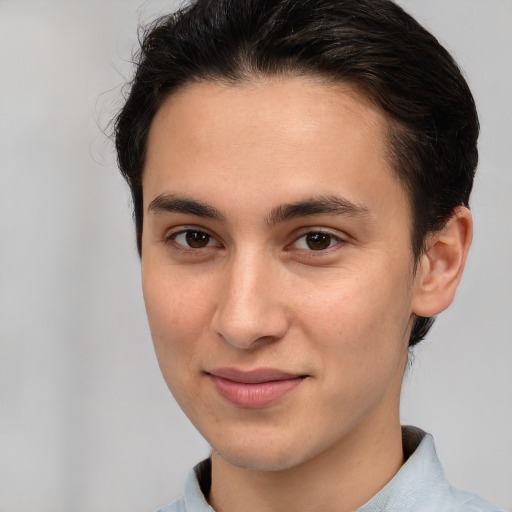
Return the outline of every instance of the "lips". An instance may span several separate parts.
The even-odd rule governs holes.
[[[252,409],[256,409],[269,406],[283,398],[301,384],[306,376],[289,373],[274,369],[265,368],[248,371],[243,371],[233,368],[219,368],[207,373],[210,379],[219,395],[232,404],[238,407]]]

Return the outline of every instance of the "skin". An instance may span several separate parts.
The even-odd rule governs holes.
[[[143,180],[144,216],[142,244],[142,273],[145,302],[158,361],[167,384],[183,410],[212,447],[212,487],[208,500],[217,512],[275,510],[353,510],[366,502],[393,477],[403,462],[399,416],[400,389],[408,352],[408,341],[415,314],[427,316],[439,313],[452,301],[471,239],[471,218],[467,209],[459,208],[444,230],[431,236],[415,273],[410,243],[411,213],[407,195],[394,175],[386,155],[386,118],[354,90],[304,78],[284,77],[231,86],[197,82],[169,96],[155,116],[150,130]],[[245,370],[272,368],[303,377],[293,390],[268,406],[254,409],[239,407],[221,397],[209,374],[221,366]],[[334,198],[345,207],[340,211],[300,212],[285,216],[286,205]],[[193,232],[202,245],[190,248]]]

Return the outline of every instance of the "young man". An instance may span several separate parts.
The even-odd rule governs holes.
[[[160,20],[146,33],[130,95],[116,122],[116,138],[120,167],[132,190],[146,306],[157,356],[166,382],[181,407],[212,447],[212,455],[190,474],[182,497],[161,511],[299,511],[496,510],[476,496],[454,490],[446,483],[430,436],[417,428],[399,426],[400,390],[409,348],[425,337],[434,317],[450,305],[461,276],[472,237],[472,219],[467,207],[477,161],[478,121],[472,96],[454,61],[436,40],[395,4],[387,0],[200,0],[176,14]]]

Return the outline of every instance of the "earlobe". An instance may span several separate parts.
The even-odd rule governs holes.
[[[452,216],[441,230],[428,236],[426,242],[426,249],[419,261],[416,275],[415,294],[413,301],[413,313],[418,316],[426,317],[435,316],[447,308],[452,302],[463,272],[472,238],[473,226],[471,212],[465,207],[458,207]]]

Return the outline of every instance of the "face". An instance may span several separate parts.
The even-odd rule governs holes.
[[[368,439],[398,425],[398,402],[412,320],[415,283],[410,242],[411,216],[406,194],[393,174],[386,156],[386,122],[383,115],[354,91],[301,78],[283,78],[231,86],[209,83],[191,84],[168,98],[154,118],[149,136],[143,180],[144,214],[142,245],[142,270],[144,298],[158,361],[169,388],[192,422],[223,459],[242,468],[269,470],[290,468],[344,447],[358,439]]]

